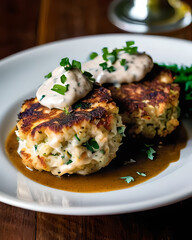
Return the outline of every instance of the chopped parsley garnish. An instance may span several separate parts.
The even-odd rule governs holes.
[[[63,107],[65,108],[63,110],[66,115],[69,115],[70,113],[67,107]]]
[[[64,74],[60,77],[62,83],[64,84],[66,82],[67,78]]]
[[[107,68],[107,62],[102,62],[104,63],[100,63],[99,66],[101,66],[103,70],[106,70]]]
[[[125,70],[125,72],[128,68],[128,67],[126,59],[121,59],[120,63],[122,67],[123,66]]]
[[[180,100],[181,114],[185,116],[186,117],[188,117],[192,115],[192,107],[191,109],[192,101],[192,65],[190,66],[180,66],[176,64],[157,64],[172,71],[175,78],[174,82],[179,84],[181,89],[180,98]]]
[[[118,58],[117,54],[118,56],[118,50],[117,52],[115,48],[112,52],[110,52],[108,51],[108,47],[107,49],[106,47],[102,49],[103,53],[103,55],[102,56],[105,61],[110,61],[113,65],[115,63]]]
[[[36,150],[37,152],[37,149],[38,145],[34,145],[35,152]]]
[[[75,134],[75,137],[79,142],[80,140],[77,134]]]
[[[146,173],[141,172],[137,171],[136,172],[137,174],[141,176],[146,177],[147,176]]]
[[[94,52],[92,52],[89,57],[91,60],[92,60],[98,56],[98,53]]]
[[[96,152],[94,151],[99,149],[99,145],[95,139],[93,138],[90,139],[82,145],[84,146],[90,151],[93,153]]]
[[[81,63],[80,62],[76,60],[72,60],[72,68],[76,68],[80,70],[81,70]]]
[[[62,95],[66,95],[65,94],[68,90],[69,84],[68,84],[64,86],[63,86],[59,84],[55,84],[51,90],[56,92]]]
[[[60,66],[63,66],[66,71],[67,71],[73,68],[77,68],[77,69],[81,70],[81,64],[80,62],[76,60],[72,60],[72,62],[71,64],[68,57],[64,57],[66,58],[61,59],[60,64]]]
[[[107,62],[104,62],[98,65],[101,66],[103,70],[106,70],[111,73],[112,72],[116,71],[116,68],[113,66],[109,66],[108,68]]]
[[[60,66],[63,66],[66,71],[70,70],[72,67],[71,62],[70,64],[69,59],[70,58],[66,57],[62,59],[61,58]]]
[[[66,164],[67,165],[71,164],[73,162],[70,158]]]
[[[127,177],[122,177],[120,178],[124,180],[128,183],[131,183],[129,182],[134,181],[134,178],[131,176],[125,176]]]
[[[92,74],[90,72],[84,71],[83,74],[90,82],[94,83],[95,81],[95,79],[94,79]]]
[[[123,136],[125,137],[125,134],[124,134],[126,127],[124,126],[119,126],[121,127],[117,127],[117,132]]]
[[[127,53],[132,54],[136,54],[137,52],[138,47],[136,47],[132,46],[136,43],[133,41],[127,41],[126,43],[126,47],[123,48],[123,50]]]
[[[146,152],[147,154],[148,159],[153,160],[154,158],[154,154],[157,152],[150,146],[152,145],[149,145],[145,144],[145,145],[147,148]]]
[[[41,100],[47,95],[42,95],[39,101],[43,101]]]
[[[52,72],[48,73],[48,74],[44,76],[44,78],[48,78],[47,79],[52,77]]]

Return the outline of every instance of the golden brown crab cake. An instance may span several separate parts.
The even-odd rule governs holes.
[[[28,167],[33,169],[50,171],[52,174],[60,176],[66,173],[71,174],[78,174],[85,175],[95,172],[109,164],[111,160],[115,158],[118,149],[122,140],[123,131],[125,128],[118,113],[118,108],[111,97],[110,91],[102,87],[97,86],[87,97],[73,105],[68,112],[56,109],[49,109],[41,105],[36,98],[25,101],[18,116],[17,128],[16,133],[18,137],[19,145],[18,151],[24,164]]]
[[[153,70],[142,82],[138,83],[134,83],[122,85],[118,87],[113,86],[109,87],[111,91],[113,99],[115,100],[117,104],[120,108],[120,114],[122,118],[123,123],[127,125],[127,130],[129,135],[133,137],[142,136],[148,138],[153,138],[157,136],[161,137],[165,137],[172,132],[179,124],[178,118],[179,116],[179,106],[178,108],[180,90],[179,85],[173,82],[174,79],[170,71],[163,69],[159,67],[155,66]]]

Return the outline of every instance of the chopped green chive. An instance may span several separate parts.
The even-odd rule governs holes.
[[[66,95],[65,94],[68,90],[69,84],[65,85],[67,86],[58,85],[60,84],[55,84],[51,90],[56,92],[62,95]]]

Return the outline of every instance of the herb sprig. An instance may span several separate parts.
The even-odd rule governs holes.
[[[192,72],[192,65],[190,66],[183,66],[185,65],[180,66],[176,64],[159,64],[159,65],[172,71],[174,75],[175,79],[174,82],[179,84],[181,89],[180,100],[181,114],[185,116],[191,116],[192,114]]]
[[[104,47],[102,50],[102,55],[104,62],[100,64],[99,65],[103,68],[101,69],[106,70],[110,73],[116,71],[115,67],[111,65],[109,65],[109,63],[114,64],[118,59],[118,55],[120,52],[124,52],[130,54],[136,54],[137,52],[138,47],[134,46],[132,46],[136,43],[133,41],[127,41],[125,46],[122,48],[116,48],[114,49],[110,52],[107,47]],[[128,68],[128,65],[125,59],[121,59],[120,65],[121,64],[123,68],[124,66],[125,72]],[[98,56],[98,53],[94,52],[93,51],[90,55],[90,59],[93,59]]]

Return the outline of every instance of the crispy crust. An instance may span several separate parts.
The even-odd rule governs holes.
[[[38,132],[42,129],[48,128],[51,131],[59,133],[63,127],[70,128],[75,125],[77,125],[84,121],[92,122],[94,125],[94,120],[101,120],[97,122],[97,126],[102,125],[109,131],[110,125],[110,116],[108,116],[108,110],[117,111],[117,108],[111,97],[110,91],[103,87],[97,86],[87,97],[73,105],[69,110],[70,114],[66,114],[64,111],[57,109],[49,109],[38,102],[37,98],[33,98],[25,101],[22,107],[21,111],[18,115],[18,120],[17,127],[19,130],[21,135],[25,135],[26,136],[30,133],[32,137]]]
[[[178,110],[180,88],[178,84],[174,83],[173,84],[174,78],[172,75],[171,71],[163,69],[155,65],[152,71],[141,82],[121,85],[120,87],[110,86],[108,87],[111,91],[113,99],[115,100],[120,109],[120,113],[124,124],[128,124],[128,133],[133,136],[139,135],[143,135],[144,137],[151,138],[155,137],[156,135],[165,137],[166,135],[171,133],[179,124],[178,119],[179,115]]]
[[[169,70],[163,70],[159,73],[156,69],[156,74],[157,74],[153,80],[149,80],[149,76],[143,81],[139,83],[134,83],[122,85],[119,89],[113,86],[109,87],[110,91],[111,89],[112,96],[118,103],[121,112],[125,111],[130,114],[139,109],[142,110],[142,114],[144,115],[146,114],[145,109],[148,105],[155,107],[163,107],[170,103],[176,106],[178,102],[179,93],[180,89],[178,84],[173,83],[174,78]],[[163,82],[163,80],[166,76],[169,82]],[[163,112],[164,108],[163,110],[159,112]],[[153,74],[155,73],[150,73]]]

